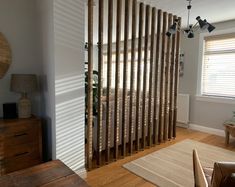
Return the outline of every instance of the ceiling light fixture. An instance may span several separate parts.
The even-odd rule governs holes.
[[[208,30],[209,33],[213,31],[215,28],[214,26],[209,23],[208,23],[206,19],[202,20],[200,16],[197,16],[196,18],[197,22],[194,25],[190,24],[190,14],[192,6],[192,4],[191,6],[192,0],[185,0],[189,3],[187,7],[188,13],[187,27],[184,31],[184,32],[188,38],[194,38],[194,32],[199,28],[202,30]],[[169,38],[172,34],[173,36],[179,29],[180,31],[179,23],[178,25],[178,20],[174,20],[174,21],[173,25],[170,26],[168,32],[166,34]],[[197,27],[197,26],[199,23],[199,27]]]

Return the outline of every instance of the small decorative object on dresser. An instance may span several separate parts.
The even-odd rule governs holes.
[[[26,119],[10,119],[6,120],[4,119],[0,119],[0,175],[6,174],[15,171],[33,166],[42,163],[42,147],[41,124],[41,119],[33,117]]]
[[[17,111],[17,107],[16,103],[3,103],[3,119],[14,119],[18,118]]]
[[[26,94],[36,91],[37,87],[37,79],[36,75],[30,74],[12,74],[11,81],[11,91],[19,93],[21,93],[21,97],[18,104],[18,117],[21,118],[30,118],[31,116],[31,103]]]

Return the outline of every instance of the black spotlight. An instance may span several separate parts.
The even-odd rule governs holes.
[[[188,38],[194,38],[194,34],[193,31],[190,31],[188,34]]]
[[[206,22],[208,26],[207,30],[209,31],[207,32],[211,32],[216,28],[214,26],[207,22],[206,18],[204,21],[205,22]]]
[[[209,25],[208,26],[207,22],[203,21],[200,17],[199,15],[197,18],[196,16],[196,19],[198,22],[200,26],[200,28],[204,30],[205,29],[207,29]]]
[[[168,31],[166,34],[168,37],[171,37],[172,34]]]
[[[212,25],[208,23],[209,24],[208,31],[211,32],[216,28]]]
[[[174,34],[176,33],[177,29],[177,22],[178,21],[174,22],[174,24],[170,26],[168,32],[165,34],[169,37]]]
[[[184,31],[186,34],[190,32],[190,30],[189,29],[185,29]]]
[[[192,31],[193,29],[193,25],[189,25],[187,29],[184,30],[184,33],[189,34],[189,32],[194,32]]]

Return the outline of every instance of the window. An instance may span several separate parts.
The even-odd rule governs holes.
[[[202,95],[207,96],[213,96],[226,97],[235,98],[235,33],[231,34],[222,35],[207,37],[205,39],[204,53],[204,57],[202,69],[202,86],[201,84],[202,91]]]
[[[131,65],[131,51],[128,51],[127,72],[128,71],[126,83],[127,85],[127,90],[131,89],[130,88],[130,83]],[[116,65],[116,59],[115,61],[116,55],[117,54],[113,53],[112,58],[112,74],[111,87],[112,89],[115,88],[115,81]],[[104,60],[103,71],[103,87],[106,88],[107,86],[107,54],[106,52],[103,56]],[[123,88],[123,70],[124,66],[123,61],[124,54],[122,51],[120,54],[120,88]],[[136,50],[135,55],[135,80],[137,80],[137,69],[138,63],[137,65],[138,59],[138,53]],[[142,51],[142,56],[141,71],[141,75],[143,75],[144,63],[144,51]],[[148,70],[147,76],[147,80],[149,79],[149,75],[150,69],[149,71],[150,65],[150,61],[148,58],[147,71]],[[148,51],[148,57],[149,59],[150,55],[150,51]],[[147,82],[147,90],[148,88],[149,82]],[[142,91],[143,84],[141,84],[141,89]],[[134,88],[136,91],[136,85],[137,87],[136,83]]]

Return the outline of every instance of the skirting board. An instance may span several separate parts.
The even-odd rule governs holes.
[[[199,125],[193,124],[189,124],[189,129],[190,129],[203,132],[216,135],[220,136],[225,137],[225,133],[224,130],[211,128]]]
[[[82,178],[85,179],[87,176],[87,172],[85,168],[82,168],[74,172],[77,174]]]
[[[180,122],[178,121],[176,126],[179,127],[185,128],[189,128],[189,124],[184,124],[186,123]]]

